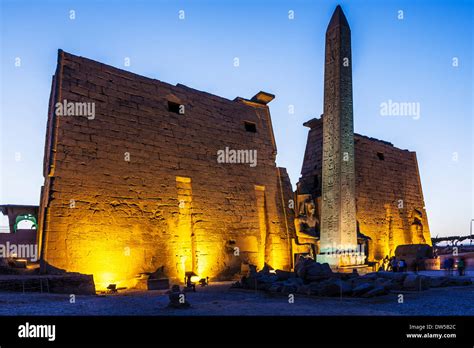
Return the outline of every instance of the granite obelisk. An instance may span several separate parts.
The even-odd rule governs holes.
[[[324,91],[323,134],[322,186],[320,253],[317,257],[319,262],[327,262],[332,266],[343,266],[357,263],[352,253],[357,247],[357,234],[355,192],[355,175],[352,86],[351,31],[346,18],[340,6],[336,7],[326,31],[325,58]]]

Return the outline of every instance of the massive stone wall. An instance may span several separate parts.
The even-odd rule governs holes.
[[[288,233],[285,227],[278,170],[275,164],[276,150],[269,111],[267,105],[238,98],[232,101],[180,85],[167,84],[60,51],[51,95],[45,151],[45,183],[42,196],[40,229],[44,262],[50,265],[70,271],[93,273],[97,283],[115,282],[124,284],[140,272],[150,272],[161,269],[167,277],[183,279],[185,271],[193,271],[202,276],[222,278],[239,271],[241,262],[250,262],[262,267],[265,262],[276,268],[290,268]],[[56,116],[54,104],[62,101],[95,103],[95,117]],[[257,150],[257,165],[218,163],[216,154],[227,147],[231,150]]]
[[[357,219],[359,231],[372,239],[369,245],[369,259],[377,260],[389,255],[394,255],[395,247],[402,244],[426,243],[431,245],[430,235],[416,156],[415,152],[399,149],[387,142],[354,134],[355,147],[356,201]],[[321,195],[322,152],[323,130],[323,123],[321,119],[314,119],[304,124],[310,128],[302,170],[302,176],[298,184],[300,192],[313,194],[316,198]]]

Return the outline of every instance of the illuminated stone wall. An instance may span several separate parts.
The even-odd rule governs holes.
[[[51,96],[45,150],[45,183],[42,194],[40,223],[43,258],[49,265],[71,271],[94,274],[98,288],[111,282],[130,286],[132,278],[140,272],[152,272],[161,268],[166,276],[182,281],[185,271],[193,271],[204,277],[225,278],[239,272],[242,262],[250,262],[262,267],[265,260],[274,268],[289,268],[288,236],[282,204],[278,170],[275,164],[276,150],[268,106],[240,98],[233,101],[183,86],[167,84],[60,51]],[[95,117],[56,116],[54,104],[65,99],[69,102],[95,102]],[[217,162],[217,152],[227,147],[231,150],[257,150],[257,165]],[[256,125],[256,133],[246,128],[245,122]],[[173,105],[184,106],[184,114],[177,113]]]
[[[430,235],[416,156],[415,152],[399,149],[387,142],[354,134],[356,182],[356,200],[357,220],[360,232],[371,238],[372,242],[369,247],[369,256],[371,260],[378,260],[387,255],[393,255],[396,247],[402,244],[431,243]],[[321,195],[321,187],[323,124],[321,119],[314,119],[304,124],[310,128],[302,170],[302,176],[298,184],[308,190],[317,198]]]

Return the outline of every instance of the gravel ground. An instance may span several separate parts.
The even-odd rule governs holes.
[[[333,315],[366,315],[370,316],[401,315],[426,315],[430,316],[453,315],[467,315],[474,316],[474,286],[456,287],[432,289],[420,293],[403,291],[404,303],[398,303],[399,293],[391,293],[385,296],[370,299],[354,298],[318,298],[295,294],[294,303],[289,303],[287,295],[274,295],[252,291],[236,289],[230,289],[231,282],[222,282],[203,288],[198,287],[196,293],[188,293],[187,298],[193,307],[179,310],[167,308],[168,298],[164,291],[127,291],[119,294],[100,296],[76,296],[76,303],[70,303],[70,295],[29,293],[24,294],[8,292],[0,293],[0,315],[163,315],[167,316],[182,315],[187,316],[216,315],[220,316],[231,315],[312,315],[316,316]]]

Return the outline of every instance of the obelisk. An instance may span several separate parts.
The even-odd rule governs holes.
[[[351,32],[346,18],[340,6],[337,6],[332,16],[326,32],[325,57],[324,91],[323,132],[322,185],[321,226],[320,241],[320,253],[317,257],[319,262],[327,262],[334,267],[355,264],[353,257],[349,257],[350,252],[357,249],[357,237],[355,191],[354,133],[353,128],[352,66],[351,53]]]

